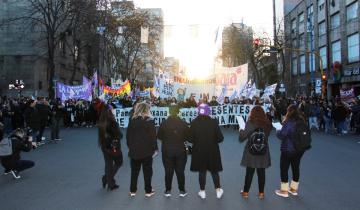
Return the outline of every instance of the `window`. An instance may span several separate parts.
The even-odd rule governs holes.
[[[294,39],[292,41],[292,47],[295,48],[297,47],[297,41],[298,40]]]
[[[335,41],[337,42],[333,42],[332,45],[332,61],[333,63],[337,61],[341,63],[341,42],[339,41]]]
[[[347,5],[346,11],[347,21],[353,20],[353,19],[357,18],[358,14],[357,16],[358,10],[358,3],[357,1],[352,4],[348,6]]]
[[[325,45],[323,48],[322,46],[319,50],[319,52],[322,62],[323,68],[326,69],[327,67],[327,49]]]
[[[305,38],[304,34],[300,34],[302,35],[299,35],[299,47],[300,49],[304,49],[305,45]]]
[[[319,26],[319,36],[321,36],[325,34],[326,32],[326,30],[325,21],[324,21],[320,23],[319,24],[318,28]]]
[[[300,74],[305,74],[305,55],[301,55],[300,58]]]
[[[337,14],[336,14],[332,16],[331,17],[331,29],[334,29],[339,27],[340,25],[340,16],[338,12]]]
[[[319,12],[323,12],[325,8],[325,0],[318,0],[318,10]]]
[[[302,13],[298,16],[299,20],[299,32],[304,32],[305,27],[304,22],[304,13]]]
[[[292,67],[291,65],[292,71],[292,75],[297,75],[297,58],[293,58],[295,59],[292,59]]]
[[[309,56],[309,72],[314,72],[315,70],[315,54],[314,53],[310,53]]]
[[[350,62],[359,61],[359,33],[356,33],[356,34],[350,36],[349,35],[347,39],[348,49],[348,61]]]
[[[291,33],[296,33],[296,19],[293,19],[291,22]]]
[[[311,6],[307,8],[307,16],[308,14],[307,19],[308,17],[307,22],[307,31],[309,32],[313,31],[314,23],[313,9],[313,5],[311,5]]]
[[[307,10],[308,17],[309,17],[313,15],[313,5],[312,5],[308,7]]]
[[[307,50],[312,50],[312,46],[310,45],[312,45],[311,41],[311,37],[308,36],[307,39]]]

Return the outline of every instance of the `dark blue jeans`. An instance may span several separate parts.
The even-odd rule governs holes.
[[[15,170],[20,171],[18,172],[31,168],[35,166],[35,163],[33,161],[25,160],[19,160],[15,165]]]

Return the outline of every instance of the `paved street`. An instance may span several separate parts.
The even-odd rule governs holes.
[[[97,132],[95,128],[62,129],[63,141],[57,144],[46,145],[34,151],[23,155],[23,159],[30,159],[36,162],[35,168],[22,173],[22,179],[14,180],[11,175],[0,175],[0,204],[2,210],[13,210],[18,209],[25,210],[51,210],[55,209],[64,210],[82,209],[86,210],[115,209],[137,210],[144,209],[152,210],[203,209],[209,210],[216,209],[228,210],[243,209],[266,209],[283,210],[287,209],[316,210],[360,210],[359,198],[360,156],[360,136],[339,137],[326,135],[322,133],[315,133],[313,137],[313,148],[305,154],[301,167],[300,196],[287,199],[276,197],[273,192],[279,187],[279,142],[274,135],[274,130],[270,141],[272,162],[272,167],[266,171],[265,199],[260,201],[257,197],[257,180],[255,176],[248,200],[242,199],[239,193],[243,185],[245,173],[245,169],[239,166],[244,144],[238,143],[237,132],[231,129],[224,129],[225,140],[221,147],[224,170],[221,174],[222,185],[225,192],[223,199],[216,199],[212,181],[209,175],[207,181],[207,200],[202,200],[197,196],[198,188],[197,174],[189,172],[189,160],[187,165],[186,178],[189,195],[184,198],[178,198],[177,185],[174,179],[173,195],[170,199],[163,196],[164,184],[164,172],[159,155],[154,162],[154,169],[153,186],[157,193],[153,198],[144,198],[142,175],[139,179],[139,192],[135,198],[129,198],[128,193],[130,178],[130,168],[128,158],[124,156],[124,164],[116,177],[121,188],[113,192],[109,192],[101,188],[100,178],[103,172],[103,158],[97,146]],[[123,146],[124,155],[127,153],[127,147]]]

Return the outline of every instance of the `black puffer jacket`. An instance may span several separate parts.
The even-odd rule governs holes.
[[[39,130],[40,126],[40,119],[38,109],[34,107],[29,107],[25,110],[24,117],[25,115],[25,120],[27,127],[29,127],[34,130]]]
[[[20,138],[16,136],[10,136],[12,142],[12,146],[13,154],[8,156],[2,157],[0,157],[1,159],[1,164],[2,164],[4,168],[11,169],[16,167],[16,163],[21,159],[20,153],[22,152],[20,151],[28,152],[32,149],[32,145],[31,142],[28,141]]]
[[[130,120],[127,130],[126,137],[127,141],[127,145],[129,149],[129,154],[130,158],[135,159],[141,159],[149,157],[153,155],[156,150],[158,150],[156,133],[155,122],[150,118],[146,118],[139,117]]]

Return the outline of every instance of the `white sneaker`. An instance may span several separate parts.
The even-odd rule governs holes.
[[[289,197],[288,193],[284,192],[280,190],[277,190],[275,191],[276,195],[277,195],[281,197],[288,198]]]
[[[298,196],[298,192],[294,190],[294,191],[290,189],[288,192],[289,193],[294,196]]]
[[[201,191],[203,190],[199,191],[198,195],[202,198],[200,199],[205,199],[206,198],[206,194],[205,191]]]
[[[41,140],[44,141],[47,139],[45,137],[41,137]]]
[[[155,192],[153,189],[150,193],[146,193],[145,196],[145,197],[149,198],[153,196],[154,194],[155,196]]]
[[[216,190],[216,195],[219,200],[223,195],[224,192],[223,189],[220,188]]]
[[[10,172],[13,176],[15,179],[19,179],[22,177],[18,174],[20,173],[14,170],[10,170],[12,171]]]

